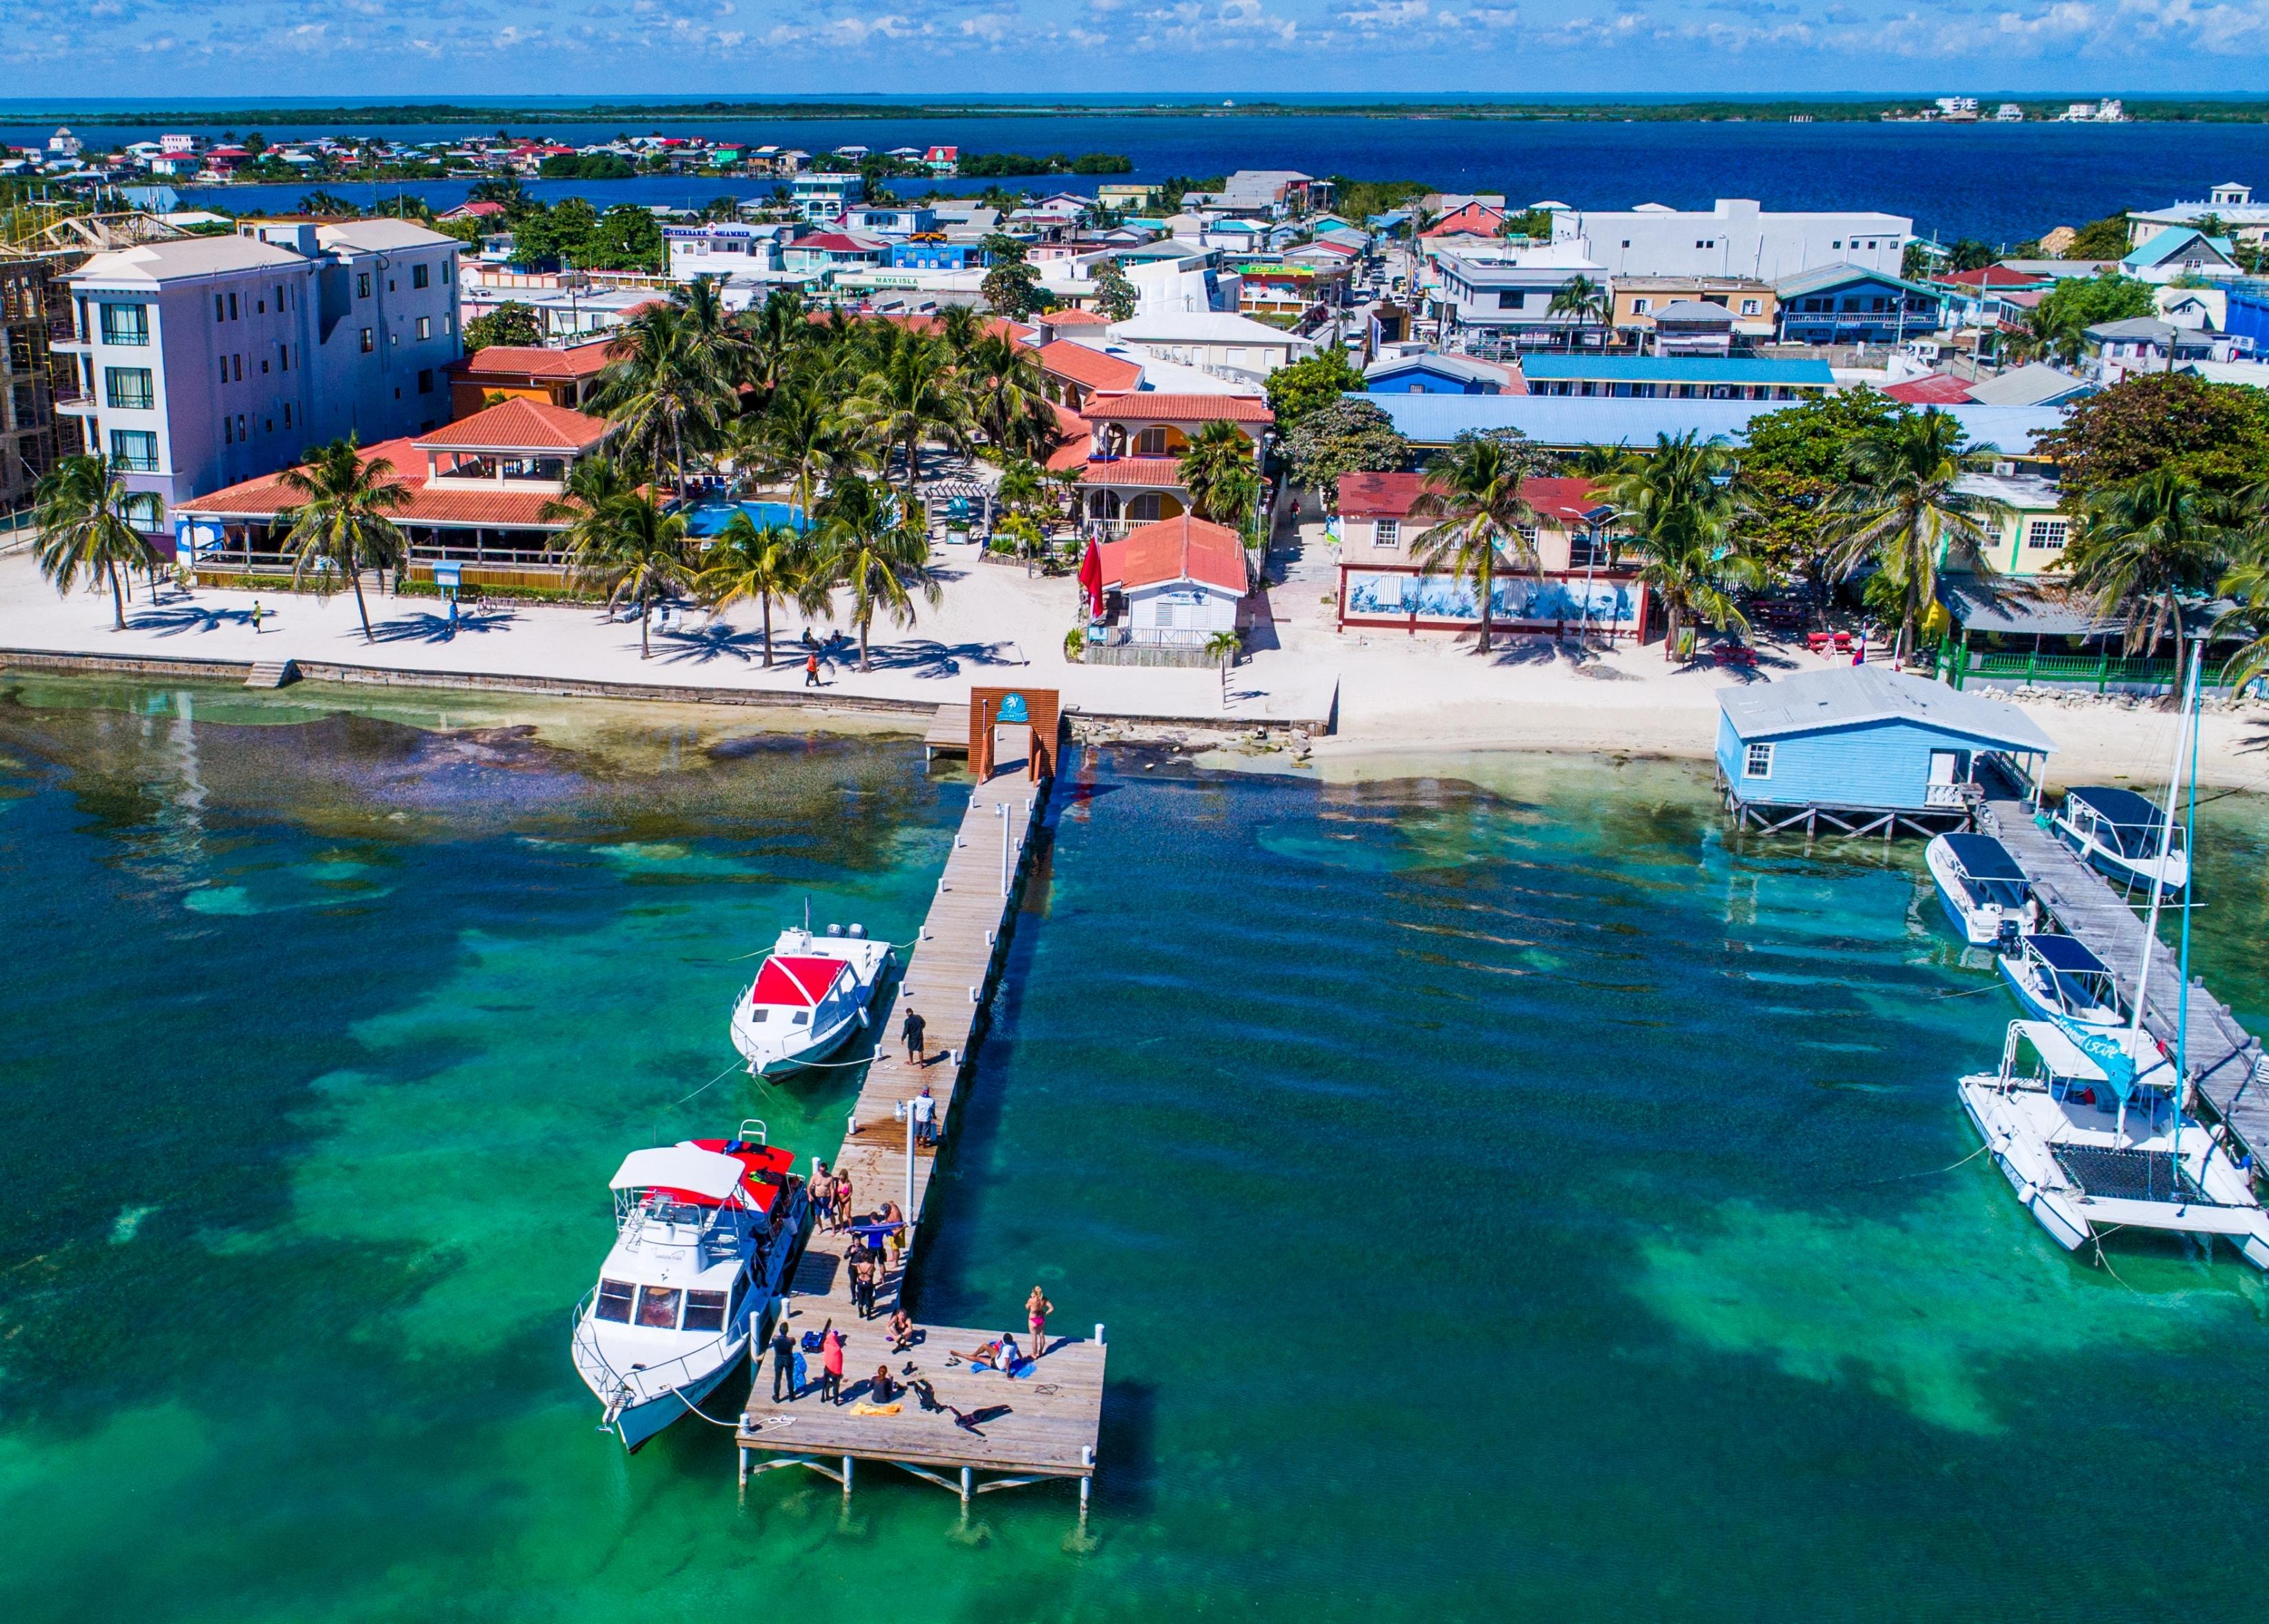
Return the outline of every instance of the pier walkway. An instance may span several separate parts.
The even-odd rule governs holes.
[[[844,1405],[828,1405],[812,1391],[792,1401],[774,1402],[770,1369],[753,1369],[750,1399],[737,1428],[741,1478],[777,1466],[802,1465],[838,1480],[849,1495],[856,1460],[888,1463],[971,1499],[974,1494],[1054,1477],[1077,1480],[1083,1516],[1095,1458],[1106,1362],[1100,1325],[1090,1340],[1051,1335],[1047,1350],[1016,1380],[959,1359],[1011,1330],[1021,1346],[1029,1344],[1023,1301],[1001,1303],[998,1322],[980,1328],[916,1324],[912,1346],[893,1353],[884,1327],[904,1289],[903,1267],[888,1272],[872,1319],[861,1320],[851,1296],[849,1254],[858,1237],[815,1228],[794,1277],[788,1325],[797,1337],[831,1324],[846,1336]],[[1007,762],[975,787],[894,1000],[880,1015],[883,1035],[853,1108],[845,1143],[829,1165],[852,1179],[854,1211],[864,1218],[895,1200],[915,1229],[908,1260],[927,1243],[920,1228],[938,1152],[950,1148],[961,1100],[971,1082],[986,1009],[997,984],[1049,785],[1026,777],[1024,762]],[[886,1363],[896,1378],[929,1383],[942,1408],[928,1412],[912,1391],[896,1397],[897,1414],[858,1414],[877,1366]],[[912,1148],[905,1108],[927,1083],[937,1103],[938,1148]],[[928,1062],[913,1064],[897,1034],[909,1008],[925,1019]],[[819,1357],[807,1355],[815,1385]]]
[[[2109,882],[2035,821],[2034,808],[2010,779],[1984,773],[1986,793],[1977,813],[1980,828],[1999,838],[2016,860],[2045,911],[2113,971],[2122,990],[2133,988],[2144,953],[2146,934],[2143,921]],[[2187,1062],[2199,1093],[2260,1162],[2269,1158],[2269,1081],[2260,1078],[2265,1062],[2261,1042],[2243,1029],[2230,1011],[2194,978],[2189,991]],[[2162,945],[2152,955],[2144,1026],[2173,1052],[2181,995],[2180,971],[2175,955]]]

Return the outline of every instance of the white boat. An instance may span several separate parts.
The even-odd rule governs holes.
[[[731,1040],[752,1074],[776,1074],[821,1061],[869,1024],[871,1004],[892,960],[890,944],[868,938],[862,926],[854,923],[847,928],[831,924],[823,937],[807,928],[785,930],[754,978],[736,1000],[730,1022]]]
[[[2269,1271],[2269,1220],[2222,1140],[2183,1111],[2176,1072],[2147,1036],[2125,1030],[2075,1030],[2049,1021],[2017,1021],[2009,1025],[1999,1072],[1965,1076],[1958,1086],[1963,1107],[2021,1201],[2062,1246],[2073,1251],[2120,1227],[2225,1237],[2255,1266]]]
[[[2083,943],[2070,935],[2026,934],[1996,957],[1999,971],[2029,1017],[2092,1028],[2117,1027],[2124,1019],[2112,971]]]
[[[766,1144],[763,1123],[749,1120],[732,1139],[692,1140],[630,1153],[612,1178],[618,1233],[594,1288],[574,1310],[570,1351],[578,1371],[604,1407],[601,1428],[614,1430],[631,1452],[701,1403],[766,1333],[803,1237],[808,1204],[803,1181],[791,1172],[795,1156]]]
[[[2020,928],[2029,892],[2024,872],[1999,840],[1981,834],[1951,833],[1934,836],[1925,846],[1925,861],[1949,919],[1971,946],[1992,947]]]
[[[2186,888],[2191,871],[2185,833],[2178,823],[2169,828],[2167,814],[2143,795],[2125,788],[2083,786],[2069,790],[2051,819],[2053,830],[2082,860],[2126,887],[2148,887],[2155,877],[2162,896],[2177,897]]]

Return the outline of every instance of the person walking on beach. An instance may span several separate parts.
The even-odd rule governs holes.
[[[928,1085],[925,1083],[920,1093],[911,1103],[918,1146],[934,1147],[936,1141],[935,1125],[936,1102]]]
[[[800,1390],[794,1369],[795,1353],[794,1340],[789,1332],[787,1318],[784,1313],[776,1325],[770,1345],[772,1359],[772,1399],[775,1403],[783,1401],[783,1386],[787,1389],[784,1399],[792,1400],[799,1395]]]
[[[841,1404],[842,1379],[844,1369],[844,1344],[842,1337],[830,1326],[823,1338],[822,1359],[823,1369],[821,1390],[824,1399],[838,1406]]]
[[[255,635],[259,635],[262,631],[262,622],[266,612],[259,601],[255,600],[250,609],[248,617]]]
[[[1045,1296],[1040,1287],[1036,1284],[1028,1297],[1026,1309],[1032,1345],[1032,1358],[1038,1358],[1046,1352],[1046,1323],[1053,1305]]]
[[[815,653],[806,656],[804,686],[809,687],[820,686],[818,655]]]
[[[909,1061],[918,1066],[926,1064],[925,1019],[910,1007],[905,1016],[902,1030],[902,1038],[905,1045]]]

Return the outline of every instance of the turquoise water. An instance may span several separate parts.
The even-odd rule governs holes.
[[[11,966],[0,1217],[0,1614],[11,1619],[621,1620],[661,1610],[936,1619],[1937,1619],[2255,1615],[2269,1298],[2244,1266],[2171,1244],[2114,1247],[2115,1275],[2054,1250],[1970,1151],[1948,1080],[1992,1057],[2008,1009],[1940,929],[1914,849],[1729,845],[1704,779],[1684,767],[1467,760],[1363,786],[1211,773],[1129,754],[1077,760],[949,1177],[920,1306],[951,1324],[999,1319],[1038,1281],[1069,1325],[1108,1321],[1113,1361],[1090,1549],[1061,1487],[985,1496],[965,1526],[951,1497],[876,1467],[846,1512],[832,1484],[775,1473],[736,1496],[725,1436],[687,1422],[625,1461],[566,1363],[564,1320],[608,1240],[604,1177],[625,1148],[761,1114],[785,1143],[831,1148],[849,1085],[765,1093],[720,1071],[735,960],[802,908],[909,935],[966,793],[908,742],[811,739],[659,711],[479,714],[401,696],[379,715],[327,715],[320,690],[257,699],[56,683],[0,690],[0,930]],[[2233,975],[2261,951],[2260,808],[2219,802],[2200,931]]]
[[[787,526],[800,530],[805,527],[801,507],[792,503],[746,500],[738,502],[706,502],[687,510],[688,533],[698,537],[710,536],[721,531],[736,512],[746,512],[758,528],[775,525]]]

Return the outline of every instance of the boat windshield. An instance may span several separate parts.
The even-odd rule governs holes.
[[[595,1311],[597,1318],[626,1325],[631,1321],[634,1288],[630,1283],[602,1279],[600,1283],[597,1301]]]
[[[640,1288],[636,1323],[643,1328],[676,1329],[678,1304],[682,1294],[676,1289],[648,1285]]]
[[[1980,904],[1993,904],[2013,912],[2021,908],[2026,898],[2026,887],[2022,880],[1979,879],[1973,876],[1970,884]]]
[[[727,1294],[721,1291],[688,1290],[683,1327],[685,1331],[721,1330],[724,1326]]]

